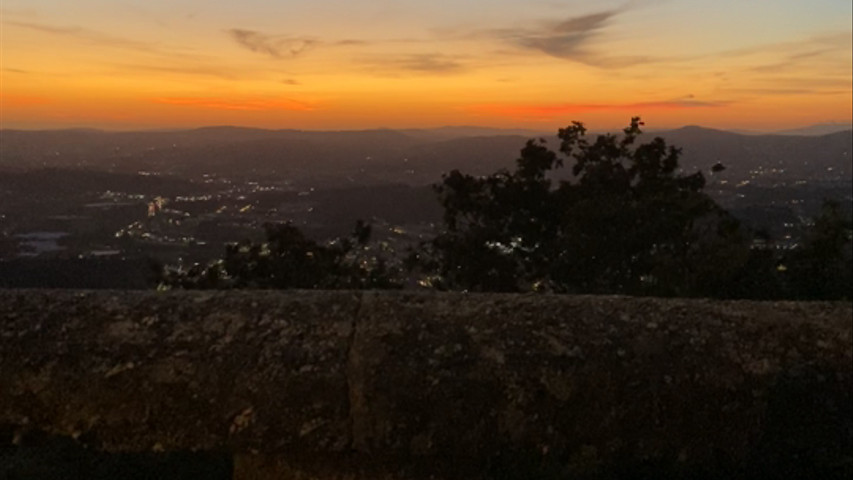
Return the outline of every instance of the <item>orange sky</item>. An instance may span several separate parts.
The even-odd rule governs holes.
[[[597,129],[624,125],[631,115],[641,115],[651,128],[697,124],[720,128],[769,130],[832,122],[850,122],[853,117],[853,11],[850,0],[703,1],[695,0],[582,1],[458,0],[317,0],[217,2],[206,0],[3,0],[0,21],[0,127],[5,128],[97,127],[115,129],[190,127],[225,124],[277,128],[338,129],[472,125],[553,129],[578,119]]]

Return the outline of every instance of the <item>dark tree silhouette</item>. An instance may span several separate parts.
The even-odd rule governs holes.
[[[820,214],[814,221],[814,225],[806,231],[802,246],[792,251],[785,261],[785,274],[790,291],[790,296],[797,299],[832,300],[853,298],[853,243],[851,243],[851,219],[844,216],[838,201],[825,200]]]
[[[306,237],[299,229],[288,223],[265,225],[266,242],[254,243],[247,240],[226,246],[225,258],[202,265],[195,265],[187,269],[168,267],[163,270],[162,287],[170,288],[212,289],[216,288],[305,289],[352,289],[399,288],[400,284],[397,278],[395,269],[389,267],[381,256],[374,255],[368,243],[371,233],[371,227],[359,220],[351,236],[322,245]]]
[[[687,175],[678,171],[679,149],[667,145],[661,137],[635,146],[641,133],[639,117],[633,119],[622,135],[601,135],[591,142],[586,137],[586,128],[579,122],[559,131],[560,153],[549,150],[544,140],[527,142],[513,172],[503,170],[486,177],[475,177],[453,170],[435,187],[445,211],[443,231],[417,253],[419,263],[432,275],[428,282],[439,288],[481,291],[518,291],[541,290],[564,292],[681,295],[717,295],[749,257],[749,244],[737,221],[702,192],[705,182],[701,172]],[[575,182],[552,180],[553,171],[570,162]]]

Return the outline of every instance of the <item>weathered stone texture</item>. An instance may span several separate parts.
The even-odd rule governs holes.
[[[282,451],[341,451],[349,448],[348,394],[345,367],[358,297],[351,294],[329,295],[284,295],[266,292],[190,293],[144,293],[138,292],[82,293],[29,291],[0,293],[0,422],[81,438],[103,449],[121,451],[230,448],[239,451],[261,450]]]
[[[459,295],[366,295],[353,348],[362,359],[363,384],[357,388],[366,407],[357,418],[355,446],[372,452],[399,452],[418,457],[454,458],[454,465],[471,465],[475,471],[490,461],[498,450],[525,451],[565,465],[567,475],[593,473],[615,461],[673,460],[686,466],[749,461],[768,427],[768,409],[781,375],[801,371],[803,376],[833,375],[849,392],[851,369],[851,317],[849,304],[725,302],[594,297]],[[831,404],[844,399],[830,394],[824,399]]]
[[[546,478],[597,475],[642,465],[656,465],[664,471],[710,472],[802,458],[829,474],[853,472],[851,402],[853,367],[853,317],[850,303],[776,303],[581,296],[319,292],[98,292],[0,291],[0,425],[72,436],[84,443],[109,451],[224,449],[237,453],[234,464],[240,478],[260,478],[260,471],[288,472],[294,478],[339,478],[497,477],[516,468]]]

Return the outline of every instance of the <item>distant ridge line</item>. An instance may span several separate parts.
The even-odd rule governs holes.
[[[42,132],[76,134],[177,134],[223,132],[269,134],[337,134],[382,133],[399,134],[412,136],[439,137],[448,138],[507,136],[552,137],[556,130],[546,132],[529,129],[468,126],[445,126],[429,128],[392,128],[386,127],[355,129],[308,129],[286,128],[278,129],[229,125],[212,125],[199,127],[127,130],[113,130],[85,127],[44,129],[0,128],[0,132],[10,133],[14,132],[31,133]],[[652,129],[644,130],[647,135],[662,135],[674,132],[700,132],[750,136],[809,136],[816,137],[843,132],[853,131],[853,123],[829,123],[775,131],[760,131],[732,130],[694,125],[686,125],[675,128]],[[619,129],[590,131],[588,135],[608,133],[617,133]]]

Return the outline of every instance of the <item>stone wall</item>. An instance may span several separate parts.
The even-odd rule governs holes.
[[[536,478],[745,477],[785,478],[797,474],[841,477],[853,473],[853,398],[853,310],[850,303],[779,303],[580,296],[343,292],[93,292],[0,290],[0,424],[6,444],[39,432],[69,437],[93,450],[111,452],[205,451],[234,455],[234,478]]]

